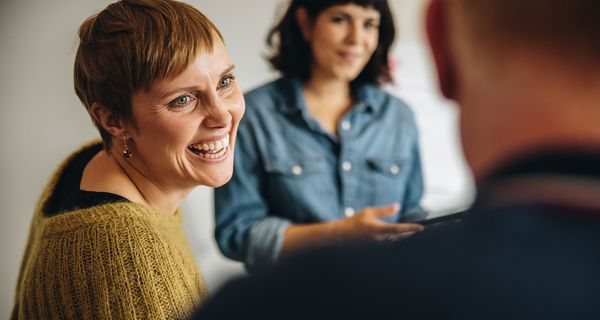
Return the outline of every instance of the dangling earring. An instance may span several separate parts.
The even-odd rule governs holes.
[[[122,152],[123,157],[127,159],[131,158],[133,155],[133,154],[129,149],[126,141],[127,141],[126,137],[123,137],[124,147],[125,147],[123,151]]]

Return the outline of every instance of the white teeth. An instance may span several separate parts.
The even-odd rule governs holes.
[[[220,158],[224,155],[227,150],[225,148],[220,151],[216,153],[210,154],[199,154],[199,156],[200,156],[207,159],[216,159]]]
[[[190,146],[190,149],[197,155],[203,158],[208,159],[218,159],[224,155],[229,145],[229,138],[228,136],[220,140],[212,142],[198,144]],[[205,153],[208,151],[213,151],[210,153]]]

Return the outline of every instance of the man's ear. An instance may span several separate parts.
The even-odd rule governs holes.
[[[298,7],[295,12],[295,18],[303,37],[306,41],[310,41],[311,36],[312,22],[308,14],[308,13],[304,7]]]
[[[449,23],[448,19],[449,9],[447,0],[431,0],[428,7],[426,15],[426,29],[430,47],[436,67],[440,89],[443,95],[449,99],[455,99],[457,92],[457,80],[454,62],[452,58],[449,41]],[[489,1],[487,0],[476,0],[479,1]]]
[[[126,133],[126,129],[124,121],[117,116],[117,115],[102,104],[97,102],[92,104],[91,110],[91,114],[95,121],[107,132],[114,137],[118,139],[122,139]]]

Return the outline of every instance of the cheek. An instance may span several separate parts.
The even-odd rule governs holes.
[[[325,30],[320,32],[316,34],[311,42],[311,47],[313,48],[313,52],[317,52],[323,54],[328,51],[336,48],[336,44],[341,40],[337,40],[338,36],[335,32]]]
[[[231,114],[233,119],[234,125],[237,125],[243,116],[243,115],[245,111],[245,101],[243,96],[239,90],[238,90],[231,104],[230,111]]]
[[[194,119],[190,118],[173,119],[155,125],[154,127],[146,129],[146,133],[150,139],[148,139],[155,147],[158,142],[163,141],[164,146],[174,147],[179,148],[180,146],[187,145],[197,130],[198,126],[198,120]]]
[[[369,52],[373,53],[376,49],[378,45],[379,37],[378,33],[376,33],[367,39],[367,48]]]

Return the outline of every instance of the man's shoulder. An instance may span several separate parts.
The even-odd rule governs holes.
[[[570,307],[579,306],[582,312],[600,314],[600,300],[592,293],[600,281],[594,269],[600,260],[590,247],[576,250],[556,247],[558,242],[565,241],[564,237],[550,234],[561,228],[553,221],[546,221],[547,211],[536,217],[537,210],[523,208],[517,211],[488,213],[480,212],[455,226],[432,229],[396,243],[319,249],[283,259],[277,267],[230,285],[217,296],[216,302],[207,304],[207,312],[216,312],[232,298],[246,297],[246,313],[263,318],[282,317],[299,306],[298,314],[315,319],[363,319],[370,318],[393,319],[405,317],[430,318],[450,318],[523,319],[539,317],[557,319],[567,316],[570,311],[561,307],[561,301]],[[566,231],[575,237],[579,233]],[[532,214],[531,219],[522,214]]]

